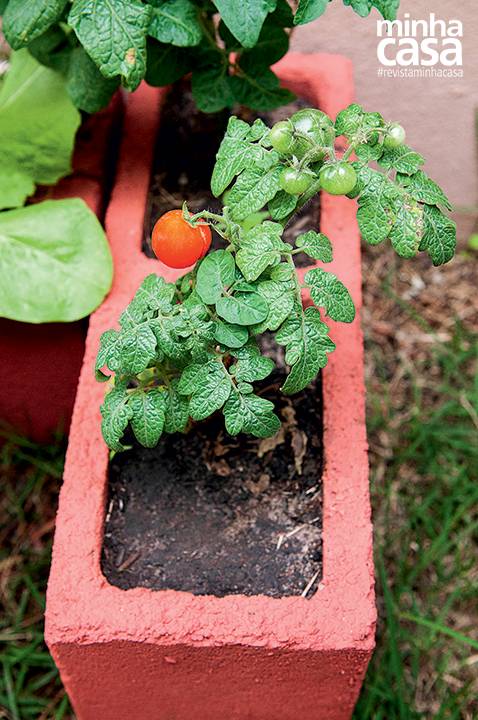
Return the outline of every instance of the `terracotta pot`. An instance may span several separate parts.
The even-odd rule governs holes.
[[[67,432],[70,422],[84,353],[88,319],[67,323],[52,323],[34,324],[0,318],[0,419],[20,434],[38,442],[50,442],[57,431]],[[110,178],[117,144],[114,137],[115,129],[120,123],[122,112],[122,96],[117,92],[107,109],[89,119],[79,128],[72,164],[74,172],[71,176],[62,179],[55,187],[40,187],[33,201],[38,202],[44,199],[82,198],[103,223],[111,182]]]
[[[336,349],[323,373],[325,470],[323,531],[324,576],[317,592],[309,601],[301,597],[196,596],[171,590],[156,592],[141,587],[124,591],[110,585],[99,570],[107,488],[108,450],[101,437],[99,407],[105,389],[95,381],[93,368],[101,333],[115,324],[119,315],[146,274],[165,271],[159,262],[142,256],[140,247],[153,144],[158,120],[158,100],[163,93],[143,85],[128,102],[118,174],[105,222],[117,267],[113,289],[104,304],[92,315],[73,419],[57,523],[46,611],[46,639],[79,720],[105,720],[235,720],[347,720],[352,712],[373,647],[375,618],[372,550],[362,368],[362,341],[359,319],[350,325],[330,323]],[[352,67],[346,58],[325,55],[303,56],[290,54],[276,67],[285,84],[332,115],[353,100]],[[354,202],[345,198],[323,197],[321,230],[333,240],[335,259],[330,267],[348,287],[358,307],[361,298],[360,249]]]

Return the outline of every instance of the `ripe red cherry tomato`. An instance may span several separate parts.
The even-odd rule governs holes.
[[[176,268],[184,268],[193,265],[207,253],[211,243],[211,231],[209,226],[205,224],[199,224],[194,228],[182,218],[182,210],[178,209],[167,212],[159,218],[152,231],[152,247],[156,257],[169,267]]]

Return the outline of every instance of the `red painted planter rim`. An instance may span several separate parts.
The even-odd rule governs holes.
[[[372,530],[370,521],[362,365],[362,339],[359,318],[349,325],[331,323],[331,336],[338,346],[324,371],[324,438],[326,457],[324,484],[324,575],[320,588],[309,601],[297,596],[279,599],[233,595],[219,598],[172,591],[155,592],[141,587],[124,591],[110,585],[99,570],[107,486],[108,450],[101,436],[99,407],[105,387],[95,381],[93,368],[101,333],[116,324],[118,317],[145,276],[155,271],[171,280],[175,271],[166,270],[159,261],[146,259],[140,249],[146,192],[150,181],[150,154],[139,149],[120,158],[118,178],[106,217],[106,228],[112,247],[115,265],[115,279],[110,295],[91,319],[84,362],[74,411],[58,515],[46,615],[46,638],[50,646],[60,642],[84,644],[118,641],[137,641],[167,646],[178,644],[193,646],[251,645],[256,647],[325,650],[352,648],[370,651],[374,642],[375,608],[373,586]],[[341,56],[289,54],[275,67],[284,84],[334,116],[353,100],[352,63]],[[333,241],[335,261],[327,266],[346,284],[359,308],[361,300],[360,247],[354,202],[343,197],[323,196],[321,230]],[[155,135],[158,118],[158,100],[164,92],[144,85],[129,99],[124,129],[133,147],[141,137],[146,147]]]

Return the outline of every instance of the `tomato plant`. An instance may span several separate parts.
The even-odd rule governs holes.
[[[287,167],[282,171],[280,179],[281,185],[284,191],[292,195],[299,195],[306,192],[310,187],[313,181],[313,176],[310,172],[292,167]]]
[[[185,219],[182,210],[177,209],[168,212],[159,218],[152,231],[152,245],[153,251],[158,259],[171,268],[185,268],[193,265],[207,253],[211,243],[211,229],[207,224],[199,223],[193,226]]]
[[[335,349],[323,317],[350,324],[355,318],[355,308],[349,292],[336,275],[318,265],[333,260],[333,243],[323,234],[312,230],[296,237],[294,245],[283,238],[290,218],[321,188],[332,194],[352,194],[357,197],[357,221],[364,240],[374,246],[388,238],[399,255],[408,259],[420,251],[428,251],[435,266],[452,258],[456,242],[455,224],[438,207],[451,208],[445,193],[423,171],[424,158],[403,144],[390,149],[381,141],[396,125],[387,124],[378,113],[367,113],[354,103],[339,113],[335,122],[319,111],[301,111],[272,131],[259,119],[251,126],[232,115],[217,156],[210,186],[216,198],[228,192],[222,214],[206,210],[190,216],[186,208],[165,213],[153,230],[153,246],[159,258],[174,267],[197,264],[171,284],[154,273],[145,279],[120,323],[120,332],[113,329],[103,334],[96,364],[97,379],[106,382],[109,370],[117,375],[109,384],[102,410],[104,439],[115,452],[124,449],[121,440],[128,423],[139,441],[153,447],[163,432],[184,431],[189,419],[200,420],[221,409],[227,433],[243,432],[269,438],[281,427],[272,403],[254,393],[254,381],[264,379],[273,371],[274,362],[261,354],[255,337],[266,331],[274,333],[277,344],[285,346],[285,360],[291,369],[281,389],[285,393],[301,392],[327,363],[327,355]],[[299,159],[288,151],[290,139],[294,142],[302,132],[303,140],[319,135],[324,158],[314,161],[314,146]],[[210,225],[227,241],[227,247],[204,255],[210,242]],[[296,271],[294,257],[305,252],[312,260],[306,275]],[[333,139],[340,134],[348,143],[341,157],[336,156]],[[303,308],[302,293],[307,290],[314,306]],[[252,226],[244,221],[256,212],[261,220]]]
[[[383,140],[383,144],[385,148],[391,149],[395,149],[403,145],[406,136],[405,129],[400,125],[393,125],[387,132],[384,136]]]
[[[343,161],[333,165],[323,167],[320,172],[320,177],[322,188],[331,195],[343,195],[351,192],[355,187],[357,178],[355,171],[351,164]]]
[[[293,117],[292,123],[294,128],[294,142],[292,148],[292,152],[298,159],[302,159],[306,154],[310,162],[318,161],[323,159],[334,140],[335,134],[333,123],[330,117],[323,112],[313,108],[307,108],[296,113]]]

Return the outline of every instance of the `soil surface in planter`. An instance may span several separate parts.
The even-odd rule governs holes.
[[[320,378],[296,396],[285,396],[278,392],[286,377],[284,349],[276,345],[271,334],[261,339],[261,353],[274,358],[278,371],[254,386],[262,396],[274,401],[283,428],[273,439],[263,440],[244,434],[229,436],[220,413],[200,423],[195,423],[188,434],[164,435],[155,449],[145,449],[130,436],[131,450],[114,456],[111,466],[101,570],[110,583],[124,589],[141,586],[155,590],[176,589],[200,595],[259,594],[278,597],[303,594],[310,599],[322,578],[322,402]],[[197,113],[191,92],[181,84],[172,90],[162,113],[152,185],[145,220],[144,252],[151,257],[150,233],[157,219],[164,213],[186,202],[191,213],[205,208],[219,213],[223,204],[211,194],[209,183],[223,128],[217,134],[217,117]],[[318,195],[289,223],[283,238],[292,243],[298,235],[320,226],[320,203]],[[270,126],[309,104],[300,100],[261,117]],[[295,256],[297,266],[311,265],[311,259],[303,252]],[[227,246],[225,241],[213,232],[212,250]],[[252,122],[257,115],[243,118]]]
[[[260,395],[274,401],[283,427],[275,438],[262,440],[246,434],[231,436],[225,431],[223,416],[217,413],[203,422],[196,423],[188,434],[163,435],[156,449],[147,449],[132,440],[132,449],[116,455],[111,463],[108,504],[101,569],[109,582],[123,589],[141,586],[156,590],[173,589],[221,597],[230,594],[281,596],[301,595],[313,578],[305,596],[310,597],[316,590],[322,574],[321,515],[322,492],[321,479],[322,461],[321,394],[319,381],[294,396],[284,396],[277,392],[286,377],[274,373],[261,383]]]

